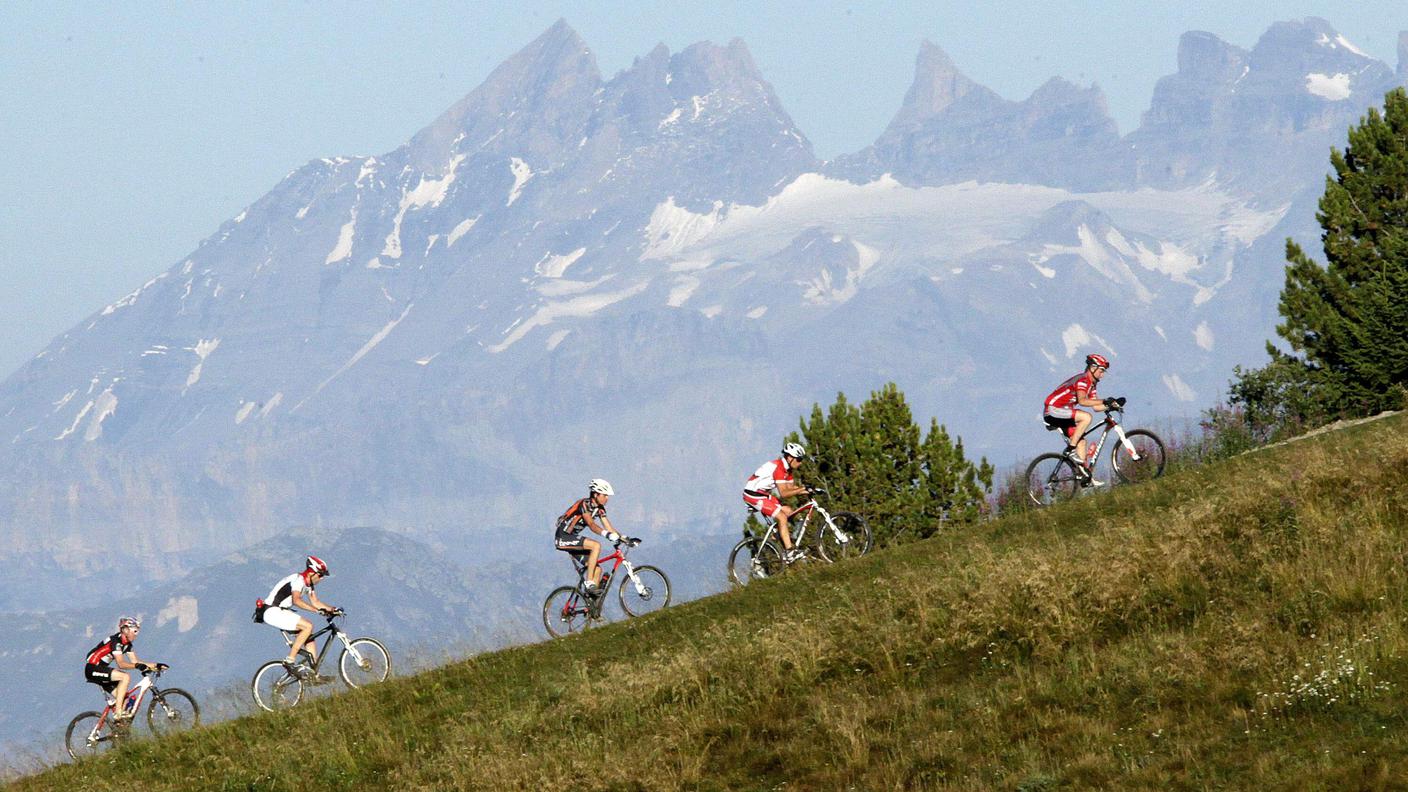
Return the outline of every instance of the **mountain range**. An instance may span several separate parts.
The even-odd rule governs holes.
[[[1040,399],[1094,350],[1112,358],[1108,395],[1128,395],[1133,423],[1183,420],[1216,401],[1236,364],[1257,364],[1275,323],[1286,236],[1311,242],[1330,149],[1387,90],[1408,81],[1408,33],[1401,36],[1396,70],[1364,54],[1319,18],[1274,24],[1249,51],[1199,31],[1181,37],[1176,72],[1160,80],[1138,129],[1120,136],[1099,89],[1054,78],[1021,102],[1005,99],[965,76],[937,45],[921,46],[913,84],[890,125],[866,150],[820,162],[740,41],[653,50],[610,79],[567,23],[557,22],[402,147],[380,155],[319,158],[294,171],[181,259],[62,335],[0,384],[1,521],[9,579],[0,588],[8,612],[61,612],[64,629],[104,622],[115,579],[148,604],[193,572],[253,576],[231,558],[251,547],[363,524],[455,563],[477,583],[464,593],[436,588],[406,611],[409,624],[447,603],[534,596],[563,565],[547,545],[552,519],[598,475],[617,485],[610,512],[618,527],[644,536],[696,592],[716,585],[705,548],[716,547],[719,569],[742,513],[740,484],[812,407],[897,382],[920,417],[935,415],[976,455],[1006,466],[1051,444],[1038,422]],[[539,565],[514,589],[469,553],[480,547]],[[512,599],[476,610],[475,631],[523,620]],[[59,584],[69,602],[33,602],[32,592]],[[463,639],[470,625],[451,621],[446,629]]]

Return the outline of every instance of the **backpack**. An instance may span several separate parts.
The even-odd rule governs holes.
[[[256,599],[256,604],[252,619],[254,623],[264,623],[264,613],[268,606],[262,598]]]

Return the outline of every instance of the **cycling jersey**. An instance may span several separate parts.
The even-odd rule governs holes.
[[[101,665],[105,666],[112,662],[113,655],[131,652],[132,648],[131,642],[124,638],[120,631],[110,636],[93,648],[88,654],[86,660],[86,665],[91,666]]]
[[[1092,374],[1087,370],[1068,379],[1055,389],[1046,399],[1044,405],[1044,414],[1059,418],[1069,418],[1073,416],[1073,409],[1081,398],[1097,398],[1097,382]]]
[[[745,485],[745,494],[752,494],[756,496],[761,496],[769,494],[781,483],[790,483],[794,480],[792,473],[782,458],[777,458],[764,464],[752,474]]]
[[[278,582],[265,600],[269,607],[274,608],[292,609],[292,598],[294,593],[305,595],[314,590],[314,586],[307,581],[308,571],[292,574]]]
[[[589,497],[574,502],[558,519],[556,525],[556,532],[560,535],[577,536],[586,527],[588,517],[594,522],[606,517],[606,511],[604,506],[597,504]]]

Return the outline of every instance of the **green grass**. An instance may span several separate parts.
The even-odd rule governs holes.
[[[518,789],[522,790],[927,789],[1408,789],[1405,527],[1408,523],[1408,418],[1396,416],[1037,512],[1024,513],[827,568],[815,568],[578,637],[488,654],[364,691],[316,701],[291,713],[245,718],[22,779],[19,789]]]

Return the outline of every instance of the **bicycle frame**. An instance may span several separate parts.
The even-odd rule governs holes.
[[[159,676],[160,672],[147,672],[142,674],[142,679],[127,692],[126,699],[131,704],[126,708],[133,713],[134,719],[147,692],[153,688],[154,684],[151,678],[152,673]],[[88,736],[87,740],[91,743],[106,739],[97,736],[102,730],[116,710],[117,702],[111,691],[104,690],[105,707]],[[112,724],[121,723],[114,718]]]
[[[597,566],[602,568],[603,572],[610,576],[609,581],[616,579],[616,572],[621,566],[625,566],[627,575],[639,594],[644,597],[647,593],[647,588],[640,583],[634,567],[627,558],[628,549],[623,549],[621,543],[615,543],[613,551],[610,555],[598,558]],[[579,554],[574,553],[571,557],[579,572],[578,589],[581,593],[586,577],[587,571],[585,559]],[[613,562],[609,571],[605,566],[607,562]]]
[[[1116,414],[1122,415],[1124,409],[1117,407],[1106,411],[1106,417],[1101,421],[1095,422],[1077,439],[1083,441],[1096,432],[1102,432],[1099,440],[1096,444],[1093,451],[1087,450],[1087,458],[1097,461],[1111,430],[1115,432],[1119,440],[1134,461],[1138,461],[1142,459],[1134,445],[1130,442],[1121,425],[1115,418]]]
[[[316,675],[333,644],[334,637],[340,641],[345,649],[360,666],[364,661],[360,653],[352,646],[352,641],[347,638],[345,632],[338,628],[334,621],[335,617],[328,617],[327,625],[311,634],[305,643],[305,648],[299,651],[306,651],[307,644],[313,644],[318,650],[311,667]],[[282,631],[288,645],[292,646],[295,634],[288,631]],[[325,634],[330,634],[320,649],[316,644],[317,639]]]
[[[792,514],[793,520],[799,515],[803,515],[801,522],[791,531],[793,547],[800,547],[804,544],[812,513],[819,513],[824,521],[824,526],[832,531],[839,543],[846,544],[851,538],[836,526],[829,513],[813,498],[798,507]],[[763,544],[770,540],[777,528],[777,519],[769,517],[763,517],[768,526],[759,543]],[[819,533],[825,528],[818,528]]]

